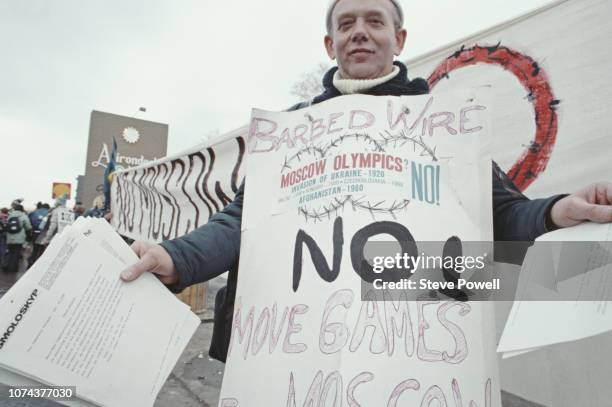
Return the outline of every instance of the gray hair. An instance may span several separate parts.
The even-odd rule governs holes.
[[[404,15],[401,6],[397,0],[388,0],[393,4],[395,12],[393,17],[396,30],[400,30],[404,24]],[[326,15],[326,24],[327,34],[331,36],[333,26],[332,21],[332,15],[333,11],[339,0],[332,0],[329,5]]]

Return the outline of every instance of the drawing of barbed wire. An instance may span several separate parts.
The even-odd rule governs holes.
[[[409,135],[411,132],[406,129],[403,129],[394,134],[387,130],[383,133],[380,133],[380,138],[374,138],[366,133],[358,133],[342,135],[325,146],[309,146],[302,149],[290,157],[286,157],[282,167],[281,172],[292,169],[291,163],[297,160],[299,162],[304,155],[315,155],[317,159],[324,158],[331,149],[339,147],[345,140],[350,140],[363,141],[371,146],[373,152],[385,152],[387,146],[393,144],[393,148],[402,147],[408,143],[412,145],[415,152],[420,149],[419,155],[422,157],[429,157],[435,162],[452,158],[452,156],[439,156],[436,154],[437,150],[437,146],[431,147],[425,142],[422,135]]]
[[[309,146],[302,149],[292,156],[290,157],[285,157],[285,159],[281,171],[282,174],[286,170],[292,170],[291,163],[296,160],[301,161],[303,155],[314,155],[318,159],[322,158],[326,155],[326,151],[323,147],[317,146]]]
[[[281,173],[287,170],[292,170],[291,163],[297,160],[299,163],[303,155],[315,155],[319,159],[324,158],[331,149],[339,147],[344,142],[350,140],[361,141],[370,146],[374,152],[385,152],[379,141],[375,139],[366,133],[354,133],[352,134],[345,134],[336,138],[326,145],[322,147],[320,146],[310,146],[303,148],[293,155],[285,158],[281,171]]]
[[[382,205],[387,201],[383,200],[373,204],[364,196],[356,198],[351,195],[347,195],[343,198],[334,198],[328,205],[324,205],[319,209],[313,209],[303,206],[298,208],[298,214],[304,216],[306,221],[310,220],[319,221],[327,220],[337,217],[339,212],[343,212],[348,205],[354,211],[360,210],[369,212],[373,219],[376,219],[376,215],[384,214],[391,215],[393,219],[397,219],[396,213],[406,209],[411,200],[394,200],[392,204],[387,206]]]
[[[408,143],[412,144],[413,148],[413,151],[417,152],[417,149],[421,149],[420,154],[421,157],[431,157],[432,161],[438,161],[442,159],[452,158],[450,157],[438,157],[436,154],[437,146],[431,147],[426,143],[421,135],[410,135],[405,129],[401,129],[398,133],[394,134],[386,130],[381,135],[381,139],[379,142],[382,146],[386,146],[393,144],[393,148],[402,147]]]

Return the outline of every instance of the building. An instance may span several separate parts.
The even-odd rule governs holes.
[[[94,199],[99,195],[103,194],[104,173],[111,156],[114,138],[117,143],[116,168],[117,170],[133,167],[153,161],[166,155],[167,151],[168,125],[94,110],[91,114],[85,170],[85,175],[78,178],[77,197],[83,204],[87,208],[91,207]]]

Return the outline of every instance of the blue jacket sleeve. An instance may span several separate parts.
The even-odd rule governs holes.
[[[179,292],[191,285],[210,280],[227,271],[238,262],[240,247],[242,207],[243,203],[244,185],[244,180],[239,188],[233,201],[221,211],[213,215],[206,224],[184,236],[171,240],[166,241],[161,244],[171,257],[179,276],[178,282],[167,287],[172,291]]]
[[[568,194],[555,195],[548,198],[531,200],[521,193],[504,172],[493,161],[493,207],[494,241],[533,241],[539,236],[554,229],[549,220],[549,212],[555,202]]]

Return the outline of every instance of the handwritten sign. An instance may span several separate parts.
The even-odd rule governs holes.
[[[247,142],[247,170],[239,280],[228,359],[221,395],[220,406],[274,405],[291,406],[371,406],[428,405],[435,400],[442,406],[455,405],[501,406],[495,350],[494,325],[491,304],[453,301],[427,296],[411,302],[406,297],[392,298],[372,288],[363,290],[359,266],[364,259],[364,243],[369,240],[401,240],[408,233],[417,246],[420,240],[445,241],[450,237],[475,241],[492,240],[491,189],[491,162],[486,150],[488,131],[488,104],[481,92],[463,91],[445,95],[409,97],[376,97],[360,95],[341,97],[296,112],[274,113],[254,109]]]
[[[58,207],[53,210],[58,212],[57,216],[58,226],[57,233],[62,233],[65,228],[70,225],[74,222],[74,214],[68,209],[64,207]]]

